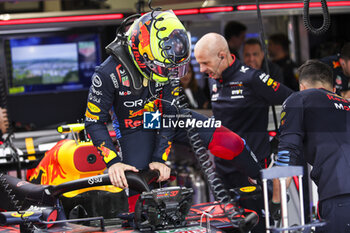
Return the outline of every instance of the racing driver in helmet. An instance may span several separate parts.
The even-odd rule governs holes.
[[[135,20],[126,34],[121,37],[117,35],[116,40],[106,47],[112,51],[110,56],[95,70],[88,96],[85,123],[87,131],[107,166],[110,179],[112,184],[121,188],[128,187],[124,172],[128,170],[137,172],[141,169],[156,169],[160,171],[159,181],[167,180],[170,175],[170,168],[165,164],[173,141],[188,142],[185,130],[181,128],[167,128],[160,126],[160,122],[152,129],[146,129],[144,124],[149,118],[145,115],[151,112],[152,116],[151,123],[155,119],[160,119],[160,115],[171,116],[185,110],[174,106],[173,99],[179,95],[178,89],[171,84],[169,77],[181,77],[185,75],[190,56],[190,41],[183,25],[172,11],[152,11]],[[251,177],[256,178],[260,171],[253,154],[238,135],[221,126],[217,127],[213,126],[208,128],[196,128],[205,147],[209,149],[214,156],[237,161],[237,167]],[[117,151],[109,135],[106,122],[111,118],[119,140],[121,151]],[[209,119],[191,110],[192,118],[198,121],[204,121]]]

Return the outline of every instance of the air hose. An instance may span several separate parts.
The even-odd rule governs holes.
[[[329,28],[331,23],[327,4],[326,0],[321,0],[322,10],[323,19],[323,23],[321,27],[319,28],[315,28],[311,25],[309,13],[309,6],[310,0],[304,0],[303,16],[303,20],[305,28],[310,32],[316,35],[320,35],[323,34],[328,31]]]

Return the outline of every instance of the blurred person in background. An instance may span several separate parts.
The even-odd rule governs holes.
[[[203,91],[198,85],[197,81],[195,78],[195,74],[193,70],[193,66],[190,62],[188,68],[188,73],[180,79],[181,86],[183,87],[184,94],[186,95],[187,99],[188,102],[190,106],[188,107],[195,109],[207,109],[209,104],[209,102],[205,95]]]
[[[299,91],[299,86],[298,82],[297,71],[298,66],[290,57],[289,46],[290,42],[288,38],[285,34],[277,33],[279,34],[274,34],[269,37],[268,42],[268,54],[271,61],[278,65],[282,70],[284,78],[284,84],[290,88],[295,91]]]
[[[317,60],[308,60],[299,69],[299,75],[300,91],[293,94],[284,102],[281,115],[280,140],[277,159],[274,165],[281,166],[291,166],[300,165],[300,160],[304,160],[312,166],[310,176],[317,186],[319,199],[318,208],[318,217],[328,222],[323,228],[316,228],[316,233],[344,233],[350,231],[350,176],[346,174],[350,167],[349,159],[350,145],[350,132],[349,123],[350,119],[349,102],[335,94],[333,82],[332,71],[329,66]],[[280,203],[280,198],[278,184],[274,180],[275,188],[272,200],[273,203]]]
[[[281,68],[266,58],[261,44],[259,40],[255,38],[252,38],[245,41],[243,49],[243,62],[247,65],[257,70],[261,70],[267,73],[277,81],[281,83],[283,83],[284,79],[283,75],[282,70]],[[267,60],[269,71],[267,70],[266,65],[265,59]]]
[[[228,44],[230,51],[230,53],[234,54],[238,59],[239,57],[239,53],[242,45],[245,39],[247,28],[245,25],[239,22],[235,21],[231,21],[226,24],[224,31],[224,36]]]
[[[337,95],[348,96],[350,95],[350,61],[350,42],[346,42],[348,43],[345,43],[340,52],[340,53],[335,55],[322,58],[319,60],[325,63],[329,66],[330,66],[333,72],[333,75],[334,83],[336,90]]]

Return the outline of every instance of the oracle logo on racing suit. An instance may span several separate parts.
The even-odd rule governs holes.
[[[124,106],[130,108],[132,107],[143,106],[143,100],[141,99],[137,99],[139,100],[131,101],[126,101],[124,102]]]

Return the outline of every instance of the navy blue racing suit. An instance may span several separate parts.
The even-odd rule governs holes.
[[[281,114],[280,139],[278,158],[276,164],[280,166],[296,165],[301,159],[305,160],[314,167],[309,175],[318,187],[320,214],[322,218],[328,221],[327,227],[318,230],[317,232],[349,232],[350,228],[350,176],[347,174],[350,170],[350,102],[333,93],[323,89],[309,89],[295,93],[289,97],[283,105],[283,110]]]
[[[339,96],[341,93],[341,91],[345,91],[350,89],[350,77],[348,77],[344,74],[341,66],[339,61],[340,55],[338,54],[339,55],[328,56],[330,57],[325,57],[319,60],[330,66],[333,72],[333,75],[334,85],[336,89],[336,92]]]
[[[110,56],[96,69],[92,79],[92,84],[89,91],[85,123],[87,132],[89,133],[94,144],[102,155],[107,166],[108,167],[118,162],[122,162],[134,166],[138,169],[146,169],[151,162],[165,162],[169,153],[172,141],[188,141],[184,133],[180,134],[173,130],[167,129],[155,130],[143,129],[143,113],[147,111],[154,111],[158,110],[164,114],[172,114],[177,113],[169,103],[152,98],[152,96],[157,96],[161,99],[167,99],[171,101],[172,96],[174,93],[170,86],[156,83],[156,82],[147,82],[147,85],[139,93],[135,94],[131,91],[130,85],[132,85],[130,75],[124,67],[114,58]],[[122,152],[118,154],[116,149],[109,135],[106,124],[109,119],[112,114],[114,127],[117,131]],[[204,142],[204,146],[208,146],[215,128],[199,129],[201,138]],[[204,120],[208,118],[193,112],[193,117]]]

